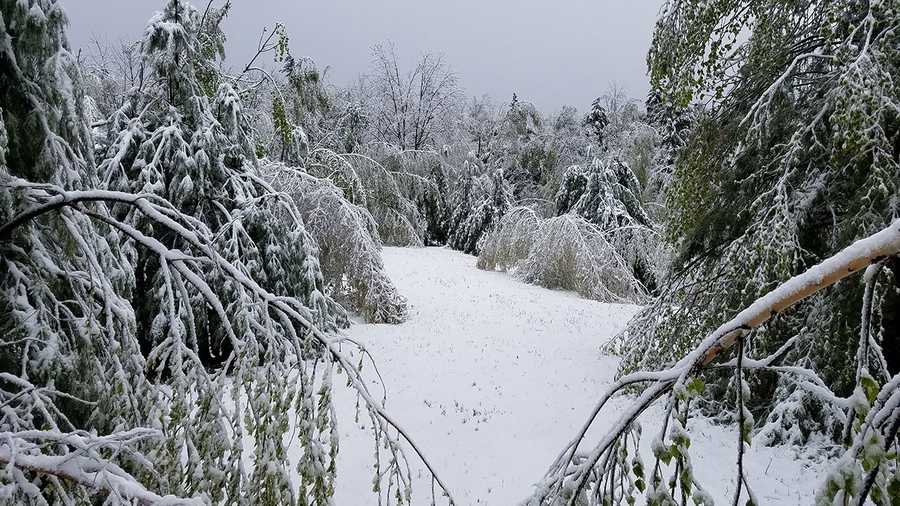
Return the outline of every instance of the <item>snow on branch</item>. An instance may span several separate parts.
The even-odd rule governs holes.
[[[203,409],[221,410],[225,420],[234,416],[221,402],[221,389],[227,374],[233,377],[235,392],[234,411],[241,412],[241,396],[236,390],[243,389],[258,419],[246,429],[256,437],[281,439],[283,434],[267,434],[265,418],[276,415],[265,410],[280,408],[266,401],[271,394],[260,395],[277,376],[286,389],[299,388],[298,396],[330,395],[330,373],[316,373],[316,365],[310,364],[311,376],[307,376],[305,362],[313,357],[347,373],[348,384],[362,399],[374,426],[379,443],[389,453],[388,462],[377,464],[378,479],[396,483],[406,501],[410,499],[412,478],[404,457],[401,440],[419,456],[450,503],[454,503],[449,490],[410,435],[384,408],[384,399],[375,399],[350,351],[366,353],[362,346],[342,336],[326,334],[312,322],[308,309],[297,299],[269,293],[240,266],[228,261],[216,246],[213,234],[203,223],[182,214],[162,197],[105,190],[66,191],[51,185],[33,185],[14,178],[6,185],[22,193],[22,201],[32,203],[0,226],[5,242],[15,237],[18,231],[33,231],[27,226],[56,211],[68,220],[80,215],[110,227],[159,258],[163,282],[163,321],[153,324],[164,336],[149,353],[148,361],[169,370],[171,392],[164,394],[164,404],[213,405]],[[159,498],[140,486],[134,475],[103,464],[107,461],[98,455],[44,454],[44,444],[62,438],[57,432],[39,433],[31,431],[29,437],[42,440],[40,445],[31,445],[28,454],[21,454],[23,435],[11,432],[4,444],[0,432],[0,458],[13,468],[62,476],[83,484],[94,479],[105,491],[154,502]],[[233,349],[220,369],[207,373],[190,334],[196,329],[193,291],[202,302],[214,310]],[[328,429],[304,427],[305,459],[335,458],[337,442],[332,439],[329,451],[313,432]],[[210,284],[210,272],[224,280],[238,304],[222,299],[219,287]],[[45,410],[53,401],[45,396],[37,407],[49,421],[66,418],[58,409]],[[170,248],[155,235],[177,236],[183,249]],[[85,257],[96,253],[73,231]],[[327,461],[309,462],[309,469],[325,472]],[[111,435],[125,445],[137,442],[134,438],[122,439],[128,432]],[[294,378],[292,362],[300,366],[299,385],[290,385]],[[153,235],[131,223],[150,221]],[[113,296],[102,287],[92,287],[100,297]],[[63,440],[78,452],[75,435]],[[265,472],[278,464],[257,465],[257,471]],[[318,374],[322,382],[321,388],[311,388]],[[335,414],[315,415],[327,423]],[[156,433],[133,429],[144,438]],[[8,404],[16,402],[19,397],[6,395]],[[240,428],[236,427],[234,435],[240,445]],[[173,456],[177,462],[182,458],[178,449]],[[312,487],[325,482],[319,476]],[[136,220],[130,213],[137,213],[143,218]],[[315,402],[304,398],[303,404]]]
[[[0,432],[0,462],[22,487],[27,479],[18,471],[23,470],[76,483],[87,488],[102,491],[111,499],[115,498],[118,502],[134,501],[140,505],[204,505],[200,499],[185,499],[171,495],[161,496],[147,489],[130,474],[112,461],[102,456],[104,450],[119,451],[143,440],[162,438],[162,432],[154,429],[134,429],[107,436],[95,436],[85,433],[63,433],[55,431],[38,431]],[[69,453],[61,455],[44,455],[38,447],[45,444],[51,444],[69,449]]]
[[[661,474],[660,461],[677,460],[676,466],[685,467],[686,446],[680,443],[686,436],[682,430],[687,418],[687,399],[702,391],[702,384],[696,375],[750,336],[750,332],[798,302],[866,268],[900,252],[900,220],[890,226],[871,236],[858,241],[831,257],[783,283],[757,300],[709,335],[695,348],[670,368],[657,372],[639,372],[623,376],[601,398],[582,428],[556,459],[526,504],[532,505],[569,504],[602,504],[624,501],[623,493],[601,485],[611,478],[608,473],[620,470],[607,464],[616,457],[623,438],[636,432],[636,421],[645,410],[659,398],[667,397],[666,417],[661,433],[653,445],[657,461],[647,498],[670,497],[679,485],[686,498],[693,489],[695,500],[706,505],[708,498],[691,475],[675,474],[668,490]],[[860,430],[839,468],[831,476],[822,493],[833,496],[847,486],[844,476],[874,439],[876,445],[890,445],[896,435],[900,394],[896,388],[900,376],[896,376],[881,388],[870,410],[866,404],[866,396],[858,390],[852,402],[865,408]],[[631,404],[589,453],[579,453],[579,448],[600,411],[613,396],[630,386],[650,383]],[[863,504],[875,479],[871,474],[877,472],[878,466],[867,465],[869,488],[858,487],[845,493]],[[741,356],[729,364],[737,369],[766,367],[774,361],[774,357],[742,364]],[[749,441],[749,432],[740,419],[741,445]],[[779,371],[789,372],[816,376],[812,371],[789,369]],[[841,409],[852,405],[848,400],[834,399]],[[644,485],[643,470],[633,471]],[[683,418],[679,418],[679,405],[685,405]],[[667,434],[672,443],[668,447],[664,442]],[[739,481],[747,479],[739,472]],[[746,395],[739,398],[746,401]]]

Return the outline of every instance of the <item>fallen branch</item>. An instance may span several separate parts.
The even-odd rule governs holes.
[[[895,221],[890,226],[867,238],[857,241],[842,251],[783,283],[767,294],[761,297],[744,310],[710,334],[691,352],[669,369],[658,372],[640,372],[622,377],[603,396],[576,437],[565,448],[555,461],[527,503],[533,505],[553,504],[562,497],[570,505],[576,505],[579,496],[591,480],[599,479],[593,470],[603,455],[610,450],[636,419],[657,399],[667,392],[671,396],[684,391],[687,379],[705,368],[728,351],[741,339],[776,315],[825,288],[833,285],[853,274],[900,252],[900,221]],[[584,460],[575,463],[578,448],[600,411],[614,395],[632,384],[651,383],[619,419]],[[669,417],[674,403],[670,402]]]

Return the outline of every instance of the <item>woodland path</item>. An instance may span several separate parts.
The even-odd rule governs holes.
[[[588,301],[572,293],[549,290],[520,282],[508,274],[477,270],[474,257],[442,248],[384,248],[386,270],[410,303],[410,319],[402,325],[355,324],[348,333],[365,344],[376,360],[388,390],[388,410],[410,432],[456,496],[459,506],[481,504],[504,506],[522,501],[559,451],[583,423],[594,402],[613,380],[619,359],[602,354],[599,347],[621,330],[638,307]],[[354,423],[354,401],[336,381],[341,436],[336,504],[353,506],[379,503],[372,491],[372,457],[374,448],[368,423]],[[820,466],[798,459],[787,448],[764,448],[754,444],[748,458],[754,491],[762,504],[803,504],[811,502]],[[733,478],[732,462],[737,433],[698,420],[693,427],[693,456],[699,479],[719,502],[729,502]],[[413,504],[431,504],[431,481],[411,454],[413,473],[421,476],[413,488]],[[646,443],[656,435],[654,409],[644,429]],[[628,398],[616,399],[613,408],[624,405]],[[599,420],[602,429],[610,420]]]

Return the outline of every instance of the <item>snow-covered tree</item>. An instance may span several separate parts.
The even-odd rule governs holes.
[[[494,165],[503,168],[505,177],[513,189],[513,195],[518,200],[537,198],[543,197],[541,187],[552,179],[552,170],[557,165],[558,155],[546,131],[544,119],[533,103],[520,100],[518,96],[514,94],[511,102],[501,117],[496,143],[498,156],[494,160]]]
[[[359,153],[338,153],[325,149],[318,149],[312,152],[304,165],[308,172],[318,177],[328,179],[341,189],[351,203],[366,208],[377,223],[379,236],[385,244],[393,246],[422,246],[426,225],[417,201],[431,188],[432,183],[428,176],[418,172],[428,164],[416,162],[421,154],[426,158],[437,155],[430,152],[403,151],[391,146],[371,145],[364,147]]]
[[[605,130],[609,123],[609,119],[601,97],[597,97],[592,103],[590,111],[584,120],[585,126],[589,127],[595,143],[600,146],[604,145],[605,135]]]
[[[604,229],[633,226],[650,226],[652,222],[640,202],[641,185],[632,171],[622,163],[606,162],[596,159],[587,170],[572,165],[566,172],[563,185],[557,197],[557,214],[574,212]]]
[[[500,221],[506,212],[511,207],[512,191],[505,178],[502,170],[497,169],[488,174],[463,176],[460,183],[449,200],[451,208],[448,245],[463,252],[477,254],[481,249],[482,240]]]
[[[381,242],[376,221],[366,209],[348,201],[341,190],[328,180],[317,178],[299,170],[279,164],[273,164],[265,169],[267,179],[271,180],[276,188],[290,195],[294,200],[306,226],[319,247],[319,257],[327,292],[337,300],[365,317],[367,321],[378,323],[399,323],[406,319],[407,307],[405,298],[399,294],[384,270],[381,255]]]
[[[390,482],[402,491],[394,500],[409,501],[411,477],[400,453],[407,434],[385,413],[382,399],[374,399],[357,368],[359,356],[341,334],[328,333],[328,310],[319,305],[317,254],[289,197],[272,191],[259,176],[244,137],[239,100],[224,79],[208,74],[193,39],[218,40],[205,17],[181,0],[172,0],[150,22],[145,39],[146,66],[159,77],[141,91],[116,116],[98,169],[84,112],[84,86],[65,39],[65,14],[52,0],[0,2],[0,57],[3,61],[0,132],[0,397],[4,406],[0,422],[0,479],[4,501],[13,503],[198,504],[208,503],[325,504],[333,493],[338,442],[331,396],[334,369],[342,370],[372,420],[381,457],[377,459],[376,483]],[[299,444],[303,450],[294,474],[287,456],[287,444]],[[214,360],[203,355],[213,340],[222,343]]]
[[[489,97],[484,96],[480,97],[474,97],[466,103],[462,120],[465,137],[471,147],[472,157],[484,163],[489,163],[494,155],[494,141],[498,133],[496,113]]]
[[[228,261],[246,264],[252,277],[268,290],[298,298],[314,311],[311,319],[329,329],[345,318],[341,309],[325,297],[315,244],[304,228],[289,198],[276,193],[261,179],[249,125],[238,92],[223,80],[209,97],[204,83],[212,79],[207,72],[214,64],[206,59],[202,39],[222,40],[223,34],[208,34],[221,29],[204,21],[203,14],[184,2],[172,1],[149,22],[142,45],[148,82],[110,121],[108,146],[104,148],[99,169],[105,188],[120,191],[157,194],[172,202],[181,212],[199,219],[217,234]],[[139,333],[148,336],[160,305],[155,294],[162,274],[153,254],[139,253],[136,266],[137,291],[133,302],[139,317]],[[205,317],[212,335],[201,335],[203,354],[221,355],[222,336],[215,330],[216,324]]]
[[[644,186],[627,166],[618,161],[594,159],[590,167],[586,169],[576,165],[571,166],[565,174],[556,197],[556,215],[576,214],[612,236],[620,254],[626,259],[635,276],[648,291],[655,292],[667,269],[669,254],[655,223],[645,209],[642,197]]]
[[[818,2],[795,6],[774,2],[754,3],[731,1],[713,5],[693,1],[668,5],[659,23],[650,57],[653,82],[662,99],[684,108],[692,99],[709,99],[677,161],[667,195],[669,235],[679,245],[674,274],[664,296],[627,328],[626,370],[663,365],[686,352],[712,327],[757,296],[857,238],[879,229],[900,213],[900,160],[895,143],[900,128],[895,111],[900,101],[896,80],[896,43],[890,35],[900,19],[890,3]],[[850,281],[802,302],[791,314],[780,317],[770,330],[752,342],[751,352],[764,356],[790,341],[788,360],[809,364],[837,393],[851,393],[857,381],[848,365],[855,357],[863,287]],[[894,348],[896,286],[883,277],[875,294],[874,333],[887,349]],[[795,387],[762,375],[751,379],[764,394],[754,406],[765,420],[773,401],[794,395]],[[815,401],[792,404],[799,417],[815,412]],[[769,422],[786,426],[795,416],[777,409]],[[824,423],[814,430],[833,433],[833,425]],[[888,369],[896,372],[898,362],[891,361]]]

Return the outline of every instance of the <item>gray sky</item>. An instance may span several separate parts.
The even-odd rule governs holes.
[[[287,26],[294,56],[311,56],[320,67],[329,66],[330,82],[345,86],[370,67],[372,45],[386,40],[393,41],[402,60],[408,63],[424,51],[441,52],[460,77],[460,83],[468,95],[490,94],[497,103],[506,103],[514,92],[546,111],[572,104],[582,111],[614,81],[635,98],[643,99],[648,88],[645,58],[654,25],[662,0],[320,0],[232,0],[232,10],[224,26],[228,37],[228,61],[236,65],[247,60],[254,51],[261,28],[279,21]],[[60,0],[70,19],[69,37],[74,50],[88,45],[92,37],[109,40],[138,39],[150,15],[163,5],[163,0]],[[194,0],[199,9],[205,6],[205,0]]]

